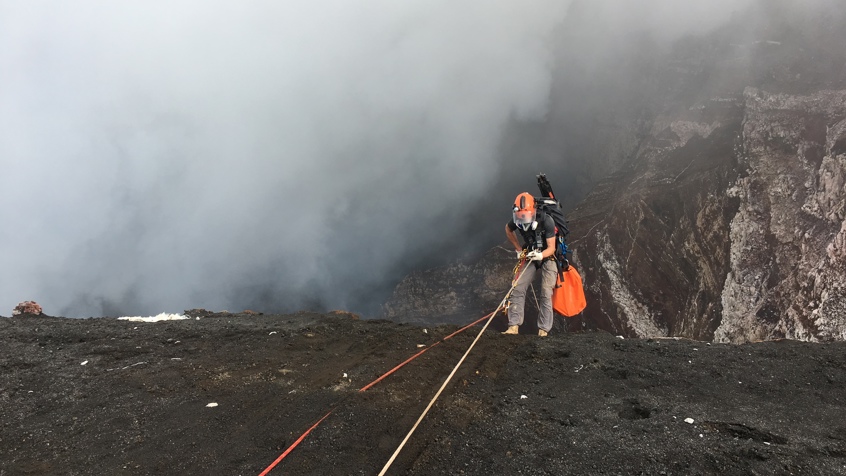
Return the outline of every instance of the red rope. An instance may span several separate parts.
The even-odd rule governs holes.
[[[468,325],[445,337],[441,340],[417,353],[406,360],[364,387],[360,388],[360,392],[363,392],[401,368],[427,351],[445,341],[471,327],[474,326],[488,318],[493,313],[490,313],[484,317]]]
[[[364,392],[382,380],[398,370],[430,349],[460,333],[478,324],[487,319],[497,311],[494,311],[474,322],[469,324],[450,334],[434,344],[423,349],[392,369],[359,390],[359,392]],[[335,410],[331,410],[316,422],[291,445],[272,463],[262,472],[258,476],[265,476],[295,448],[304,440],[306,436],[331,414]]]
[[[331,410],[326,414],[319,420],[315,423],[305,432],[291,445],[271,464],[262,472],[258,476],[265,476],[295,448],[304,440],[306,436],[324,420],[335,410]]]

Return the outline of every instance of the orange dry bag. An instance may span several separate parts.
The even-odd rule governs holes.
[[[583,311],[586,306],[586,302],[580,275],[571,264],[568,269],[558,274],[557,282],[553,291],[552,302],[554,311],[567,317],[571,317],[576,315]]]

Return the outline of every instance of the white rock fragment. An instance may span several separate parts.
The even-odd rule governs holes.
[[[428,334],[428,330],[424,328],[423,331],[424,334]]]
[[[686,418],[684,421],[689,424],[693,424],[694,423],[694,419],[692,418]]]
[[[348,376],[348,374],[347,373],[343,373],[343,378],[347,378]]]
[[[84,366],[88,364],[88,362],[90,361],[86,360],[82,362],[81,363],[80,365]]]
[[[419,348],[425,347],[425,344],[417,344],[416,347]]]
[[[701,432],[699,435],[700,438],[704,438],[704,436]]]
[[[277,331],[272,331],[267,335],[272,335],[277,334]]]
[[[521,401],[522,399],[526,399],[529,398],[525,395],[521,395],[520,397]]]
[[[624,340],[624,337],[620,335],[615,336],[619,339]]]
[[[134,322],[154,322],[174,320],[180,320],[189,319],[186,316],[178,314],[161,313],[155,316],[145,317],[138,316],[120,317],[119,316],[118,320],[124,320]]]
[[[207,404],[206,407],[210,408],[217,407],[218,405],[218,403],[212,402]]]

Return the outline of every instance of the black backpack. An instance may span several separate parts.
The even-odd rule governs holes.
[[[563,273],[569,269],[569,262],[566,255],[570,252],[566,240],[569,233],[568,224],[559,201],[555,197],[551,186],[544,173],[537,176],[539,188],[542,196],[536,198],[536,206],[538,213],[537,221],[542,223],[544,219],[543,215],[549,215],[555,223],[556,249],[554,256],[558,266],[559,275],[563,280]]]

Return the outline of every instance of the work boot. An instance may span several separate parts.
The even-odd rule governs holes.
[[[544,330],[540,329],[538,331],[538,335],[541,337],[546,337],[548,334],[548,332]]]
[[[502,333],[503,334],[508,334],[515,335],[519,333],[519,326],[513,325],[515,326],[509,326],[507,330]]]

